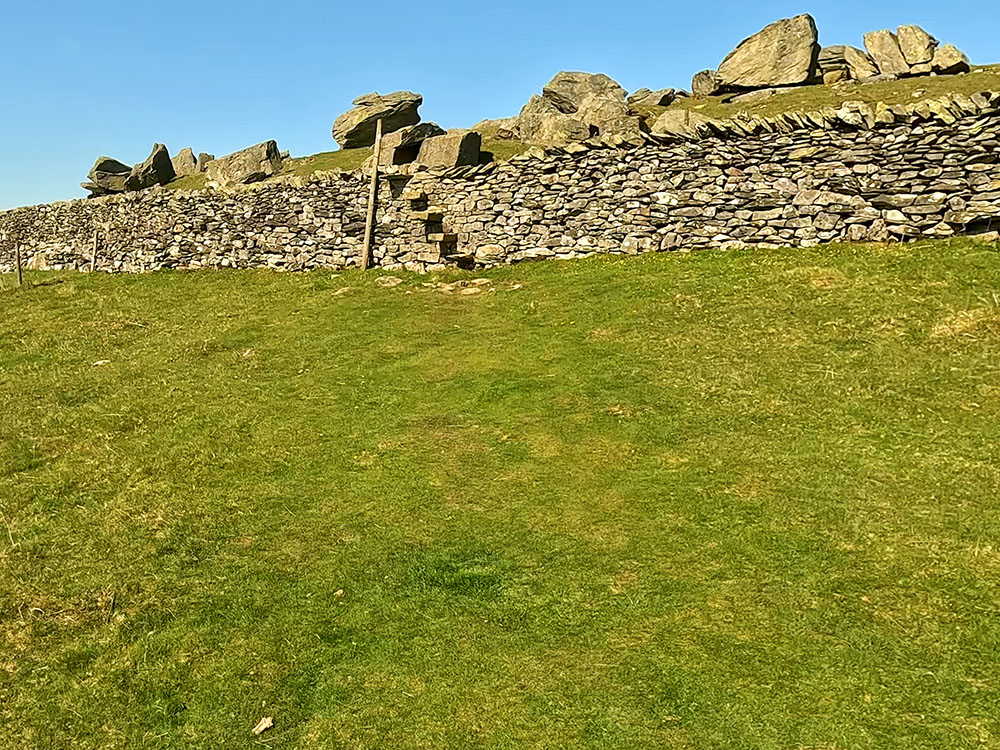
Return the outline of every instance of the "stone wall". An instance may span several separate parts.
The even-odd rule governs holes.
[[[634,253],[685,248],[803,246],[838,240],[880,241],[991,232],[1000,227],[1000,96],[988,94],[943,107],[917,107],[889,117],[861,104],[833,118],[807,114],[712,126],[696,140],[648,138],[646,145],[628,147],[599,140],[521,156],[503,164],[415,174],[390,174],[382,181],[375,238],[375,264],[426,270],[449,265],[486,266],[545,257],[573,258],[598,253]],[[367,179],[359,174],[323,174],[305,178],[284,178],[245,188],[182,193],[156,189],[141,193],[24,208],[0,213],[0,270],[12,268],[14,241],[22,242],[30,268],[89,268],[93,234],[99,232],[98,269],[112,272],[207,267],[339,268],[357,265],[364,231]]]

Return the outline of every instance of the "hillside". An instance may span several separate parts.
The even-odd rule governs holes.
[[[1000,247],[955,240],[886,246],[834,246],[784,251],[672,253],[521,265],[470,274],[205,272],[128,275],[29,272],[25,290],[0,290],[0,643],[0,748],[443,747],[967,749],[1000,745],[998,706],[1000,480],[996,460],[1000,438]],[[249,731],[264,716],[274,727],[255,739]]]

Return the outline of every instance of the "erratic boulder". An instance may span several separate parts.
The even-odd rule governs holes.
[[[336,119],[332,132],[333,137],[343,149],[367,147],[374,144],[377,121],[381,119],[383,123],[383,134],[391,133],[405,127],[417,124],[420,120],[418,109],[423,101],[422,95],[406,91],[399,91],[383,96],[376,92],[359,97],[353,101],[356,106]]]
[[[131,171],[130,167],[112,158],[105,156],[101,156],[95,162],[88,174],[88,182],[80,183],[83,187],[91,192],[91,197],[125,192],[125,183]]]
[[[971,69],[969,58],[964,53],[957,49],[954,45],[946,44],[936,50],[932,59],[931,66],[933,71],[945,75],[964,73],[968,73]]]
[[[448,168],[478,164],[482,142],[480,133],[470,130],[454,130],[441,135],[433,136],[422,141],[417,159],[417,162],[430,168]]]
[[[197,171],[200,173],[206,172],[207,164],[215,159],[214,155],[203,152],[200,152],[197,159]]]
[[[847,65],[850,78],[859,81],[863,81],[879,74],[879,70],[874,61],[867,53],[855,47],[849,46],[844,46],[844,58]]]
[[[275,140],[270,140],[211,161],[205,166],[208,179],[220,186],[253,183],[275,175],[281,170],[282,160]]]
[[[672,88],[662,89],[653,91],[647,88],[642,88],[628,96],[626,103],[632,109],[639,107],[662,106],[669,106],[677,97],[676,90]]]
[[[171,181],[176,175],[168,150],[163,144],[156,143],[153,147],[151,154],[145,161],[132,167],[129,175],[125,182],[125,190],[130,191],[140,190],[159,185],[164,185]]]
[[[171,161],[176,175],[181,176],[197,173],[199,171],[197,161],[191,148],[184,148],[174,156]]]
[[[717,71],[724,87],[740,90],[805,84],[817,79],[819,53],[818,32],[814,19],[808,13],[791,18],[779,20],[744,41],[722,61]]]
[[[906,75],[910,72],[910,67],[902,53],[897,35],[888,30],[884,29],[864,34],[864,46],[882,74],[897,77]]]
[[[913,66],[930,63],[938,46],[938,40],[918,26],[912,25],[905,25],[898,27],[897,38],[902,55],[909,66]]]
[[[725,87],[717,70],[704,70],[694,75],[692,82],[692,92],[694,96],[701,97],[713,96],[725,92]]]
[[[400,129],[383,137],[379,161],[379,167],[412,163],[417,159],[423,141],[432,137],[443,135],[447,132],[436,123],[426,122]]]
[[[548,145],[584,140],[590,137],[591,133],[589,126],[573,115],[563,113],[547,98],[539,96],[532,96],[528,103],[522,108],[518,121],[518,130],[522,141],[526,143]]]
[[[594,95],[625,103],[626,92],[619,84],[606,75],[581,72],[563,72],[558,73],[543,89],[543,96],[555,105],[558,110],[566,114],[577,113],[585,100]]]

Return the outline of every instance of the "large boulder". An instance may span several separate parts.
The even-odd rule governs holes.
[[[418,109],[423,101],[422,95],[406,91],[398,91],[384,96],[376,92],[359,97],[352,102],[356,106],[336,119],[332,131],[333,138],[345,149],[367,147],[374,144],[377,120],[383,120],[383,134],[391,133],[405,127],[417,124],[420,120]]]
[[[472,129],[483,134],[492,135],[500,140],[510,140],[518,137],[519,128],[518,117],[509,117],[505,118],[485,119],[474,125]]]
[[[426,139],[446,134],[445,130],[435,123],[431,122],[425,122],[400,129],[383,137],[378,166],[383,167],[412,163],[416,160],[422,144]]]
[[[817,78],[819,53],[818,32],[814,19],[808,13],[791,18],[779,20],[744,41],[722,61],[718,71],[723,86],[738,90],[807,84]]]
[[[131,167],[107,156],[101,156],[95,162],[88,174],[88,181],[80,185],[90,191],[92,196],[106,195],[125,192],[125,183],[131,173]]]
[[[692,92],[694,96],[701,97],[713,96],[725,92],[725,87],[717,70],[704,70],[694,75],[692,81]]]
[[[132,167],[129,175],[125,182],[125,189],[129,191],[143,190],[154,186],[166,184],[175,178],[176,174],[167,149],[165,145],[157,143],[153,147],[151,154],[145,161]]]
[[[848,70],[848,65],[845,56],[845,45],[835,45],[821,48],[818,58],[818,65],[820,73],[825,76],[827,73],[835,71],[844,71]]]
[[[204,152],[200,152],[197,159],[197,170],[200,174],[206,172],[208,163],[209,163],[215,159],[214,155]]]
[[[910,72],[910,67],[903,54],[896,34],[886,29],[870,32],[864,35],[864,44],[867,51],[878,67],[881,74],[898,77],[906,75]]]
[[[964,53],[957,49],[954,45],[946,44],[936,50],[932,59],[931,65],[934,72],[947,75],[949,74],[968,73],[971,69],[969,58]]]
[[[192,149],[188,147],[183,149],[175,155],[171,161],[176,175],[181,176],[198,173],[198,162],[197,161]]]
[[[431,137],[422,141],[417,159],[417,162],[430,168],[448,168],[478,164],[480,155],[482,142],[480,133],[470,130],[454,130],[442,135]]]
[[[577,117],[562,112],[547,98],[539,96],[532,96],[528,103],[523,107],[518,119],[518,129],[521,140],[526,143],[545,145],[553,145],[574,141],[583,141],[591,136],[590,127]]]
[[[606,75],[581,72],[568,72],[564,71],[556,74],[553,78],[543,89],[543,96],[555,105],[558,110],[566,114],[574,114],[579,110],[585,100],[594,95],[598,95],[613,100],[625,102],[626,92],[619,84]]]
[[[621,99],[603,94],[592,94],[584,98],[574,116],[588,126],[588,131],[601,135],[617,134],[627,138],[640,138],[640,117],[630,115],[628,105]]]
[[[851,79],[863,81],[879,74],[879,70],[873,59],[865,52],[855,47],[845,45],[843,53],[848,70]]]
[[[219,186],[239,184],[247,184],[265,179],[278,173],[281,169],[282,161],[278,147],[273,139],[211,161],[206,166],[206,173],[209,180]]]
[[[713,120],[695,111],[688,109],[670,109],[659,116],[651,127],[651,134],[659,136],[672,136],[691,137],[695,135],[700,127],[709,125]]]
[[[647,88],[641,88],[628,96],[626,103],[633,110],[638,107],[665,106],[669,106],[677,97],[677,93],[675,89],[671,88],[655,90],[651,90]]]
[[[938,46],[938,40],[918,26],[912,25],[905,25],[898,27],[897,38],[900,49],[907,64],[913,66],[930,63]]]

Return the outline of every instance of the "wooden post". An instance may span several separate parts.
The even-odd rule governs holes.
[[[99,237],[98,232],[95,228],[92,241],[92,249],[90,265],[90,273],[94,273],[96,271]]]
[[[22,264],[21,246],[20,243],[15,243],[15,259],[17,283],[19,287],[23,285]]]
[[[370,266],[372,238],[376,211],[378,175],[382,135],[382,120],[378,119],[376,125],[376,132],[374,146],[373,163],[368,204],[368,208],[361,264],[361,269],[365,270]]]

